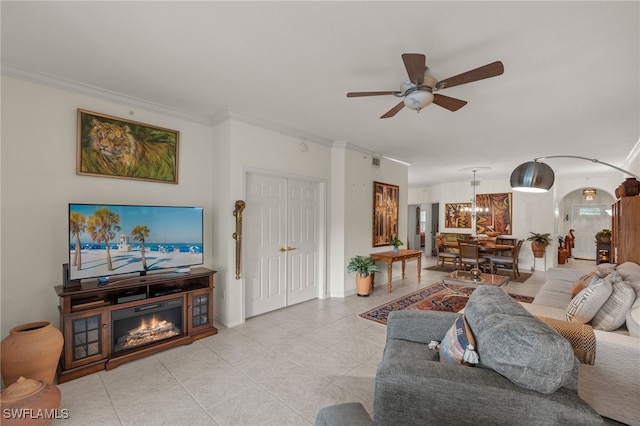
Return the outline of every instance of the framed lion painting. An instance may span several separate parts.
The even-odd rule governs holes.
[[[143,180],[164,183],[178,184],[178,153],[179,135],[178,131],[163,128],[97,113],[78,109],[77,150],[76,174],[126,179]]]

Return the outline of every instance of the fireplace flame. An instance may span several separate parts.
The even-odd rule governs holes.
[[[180,330],[172,322],[165,320],[158,320],[155,315],[150,319],[141,318],[140,324],[137,328],[130,330],[124,335],[119,337],[116,347],[116,352],[125,349],[169,338],[181,334]]]
[[[143,333],[149,331],[154,331],[159,329],[166,328],[169,323],[165,320],[158,321],[155,315],[149,320],[148,324],[143,317],[139,326],[135,329],[129,331],[129,335],[134,335],[139,333]]]

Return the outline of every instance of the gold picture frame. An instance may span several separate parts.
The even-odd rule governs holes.
[[[399,200],[399,186],[374,181],[373,190],[373,247],[390,245],[391,237],[398,237],[398,222]]]
[[[80,175],[95,176],[178,184],[178,157],[179,135],[178,131],[150,125],[94,112],[78,109],[77,114],[77,147],[76,174]]]

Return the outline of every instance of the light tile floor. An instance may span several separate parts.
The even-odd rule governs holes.
[[[370,413],[373,409],[373,385],[377,365],[381,358],[385,340],[386,327],[361,318],[357,314],[440,280],[442,273],[423,270],[421,282],[416,281],[414,262],[407,264],[406,279],[394,279],[392,294],[381,283],[370,297],[351,296],[344,298],[317,299],[249,319],[243,325],[230,329],[216,323],[219,334],[122,365],[113,370],[100,372],[59,385],[62,395],[61,408],[69,409],[69,419],[52,421],[53,426],[92,425],[309,425],[314,423],[318,410],[324,406],[351,401],[361,402]],[[509,283],[504,289],[511,293],[534,296],[544,281],[545,273],[537,271],[524,283]],[[570,260],[564,267],[590,268],[594,262]],[[436,259],[429,257],[423,263],[423,268],[434,264]]]

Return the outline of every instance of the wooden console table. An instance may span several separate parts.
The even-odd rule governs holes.
[[[405,265],[407,260],[417,259],[417,272],[418,282],[421,278],[421,262],[422,250],[413,250],[403,249],[396,253],[392,251],[373,253],[369,256],[375,261],[386,262],[387,266],[388,284],[388,292],[392,292],[392,266],[394,262],[401,261],[402,263],[402,279],[405,279]],[[373,290],[375,278],[375,273],[372,273],[372,281],[371,285]]]

